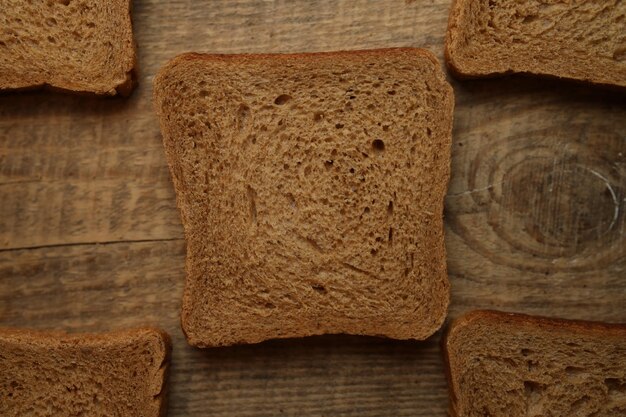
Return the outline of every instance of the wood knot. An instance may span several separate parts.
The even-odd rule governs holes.
[[[587,129],[587,141],[591,135],[606,143],[602,149],[595,149],[583,143],[572,142],[570,138],[559,138],[558,131],[540,133],[554,135],[553,144],[547,141],[539,142],[527,134],[504,143],[500,146],[477,149],[466,174],[467,190],[453,192],[455,183],[446,199],[446,219],[455,233],[461,236],[472,249],[495,263],[522,270],[546,273],[561,271],[580,271],[595,270],[622,257],[626,238],[623,232],[626,218],[626,173],[618,163],[624,143],[618,134],[612,135]],[[613,149],[611,153],[602,152],[604,148]]]

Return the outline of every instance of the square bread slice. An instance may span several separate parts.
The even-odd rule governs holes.
[[[528,73],[566,78],[600,84],[626,87],[626,2],[621,0],[573,0],[569,1],[555,0],[538,1],[534,0],[455,0],[450,13],[446,42],[446,60],[451,71],[459,77],[478,77],[510,73]]]
[[[0,415],[5,417],[30,416],[126,416],[158,417],[166,414],[165,383],[170,353],[170,338],[165,332],[153,329],[141,329],[99,334],[71,334],[0,328]]]
[[[135,84],[135,70],[136,60],[130,13],[131,0],[51,0],[28,1],[0,0],[0,86],[0,90],[14,90],[47,88],[72,92],[91,93],[102,95],[129,95]]]
[[[626,326],[593,322],[573,321],[490,311],[474,311],[453,322],[443,343],[448,369],[449,386],[451,395],[451,417],[489,416],[494,417],[537,417],[541,416],[568,417],[607,417],[626,416]]]
[[[268,339],[335,333],[378,335],[401,339],[424,339],[437,330],[446,316],[449,297],[443,230],[443,201],[449,178],[453,93],[434,55],[424,50],[408,48],[364,51],[283,55],[181,55],[166,65],[155,79],[155,100],[187,241],[187,275],[182,308],[182,326],[190,344],[202,347],[259,342]]]

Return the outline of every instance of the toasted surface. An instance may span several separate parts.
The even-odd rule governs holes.
[[[102,95],[129,94],[134,86],[134,70],[136,61],[130,14],[130,0],[52,0],[42,1],[0,0],[0,55],[0,90],[13,90],[37,88],[46,86],[67,91],[93,93]]]
[[[181,55],[166,65],[155,79],[155,100],[187,241],[187,275],[182,312],[182,324],[189,342],[197,347],[259,342],[266,339],[329,333],[380,335],[403,339],[423,339],[438,329],[445,318],[449,295],[442,224],[443,202],[449,177],[453,94],[435,58],[425,50],[403,49],[287,55]]]
[[[165,415],[165,381],[169,358],[170,344],[168,335],[161,331],[153,329],[141,329],[93,335],[85,334],[71,335],[62,333],[44,332],[15,329],[0,329],[0,416],[56,416],[60,415],[85,416],[132,416],[153,417]]]
[[[450,14],[446,43],[446,60],[451,70],[459,76],[476,77],[515,72],[547,75],[622,87],[626,87],[626,2],[619,0],[575,0],[571,1],[551,0],[521,0],[517,1],[499,0],[455,0]]]
[[[449,387],[451,394],[451,415],[458,417],[487,416],[495,417],[584,416],[604,417],[626,415],[626,326],[589,322],[563,320],[491,311],[474,311],[460,318],[451,325],[444,341],[444,349],[448,366]]]

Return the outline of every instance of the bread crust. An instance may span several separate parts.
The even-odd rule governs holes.
[[[5,88],[0,86],[0,94],[16,94],[37,91],[44,91],[54,93],[68,94],[87,97],[110,97],[117,96],[126,97],[130,96],[138,84],[137,73],[134,68],[128,72],[126,80],[108,92],[99,92],[84,90],[77,90],[69,88],[65,88],[45,83],[36,85],[27,86],[16,88]]]
[[[599,337],[626,339],[626,324],[616,323],[618,324],[593,321],[563,319],[547,317],[485,309],[470,311],[452,321],[448,326],[441,340],[441,346],[444,362],[444,369],[448,386],[450,401],[449,413],[451,417],[461,417],[458,413],[458,394],[455,390],[455,385],[452,374],[450,354],[450,339],[461,329],[477,321],[487,321],[498,324],[505,323],[516,324],[522,326],[532,326],[546,330],[561,330],[566,329],[581,334],[586,334]]]
[[[303,60],[301,59],[313,60],[324,57],[335,57],[345,59],[349,59],[352,57],[378,55],[383,57],[388,55],[389,53],[402,52],[419,55],[431,61],[436,67],[440,68],[440,63],[433,53],[426,49],[407,47],[394,47],[390,48],[386,48],[367,50],[348,50],[317,52],[297,53],[267,53],[245,54],[216,54],[189,52],[178,55],[166,63],[158,72],[154,80],[155,92],[155,96],[153,100],[155,111],[159,114],[158,98],[157,93],[162,82],[162,79],[169,70],[183,62],[188,61],[257,61],[265,59],[280,60]],[[454,93],[450,86],[450,91],[453,100],[449,103],[449,109],[454,109]]]
[[[89,345],[94,344],[100,344],[103,342],[113,342],[121,340],[125,340],[131,337],[136,337],[142,334],[147,334],[154,335],[162,339],[164,345],[167,349],[171,348],[171,339],[168,333],[160,329],[153,327],[143,327],[127,329],[98,333],[70,333],[66,331],[58,330],[42,330],[14,327],[0,327],[0,337],[9,337],[14,338],[19,341],[23,340],[32,341],[39,341],[43,343],[56,343],[61,344],[68,343],[73,344],[79,342]]]

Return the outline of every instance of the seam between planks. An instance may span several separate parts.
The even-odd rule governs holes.
[[[15,251],[34,250],[50,248],[69,247],[77,246],[106,245],[133,243],[145,243],[160,242],[183,241],[185,238],[179,238],[147,239],[131,240],[123,240],[101,241],[86,242],[64,243],[41,245],[10,248],[4,248],[0,249],[0,253]]]

